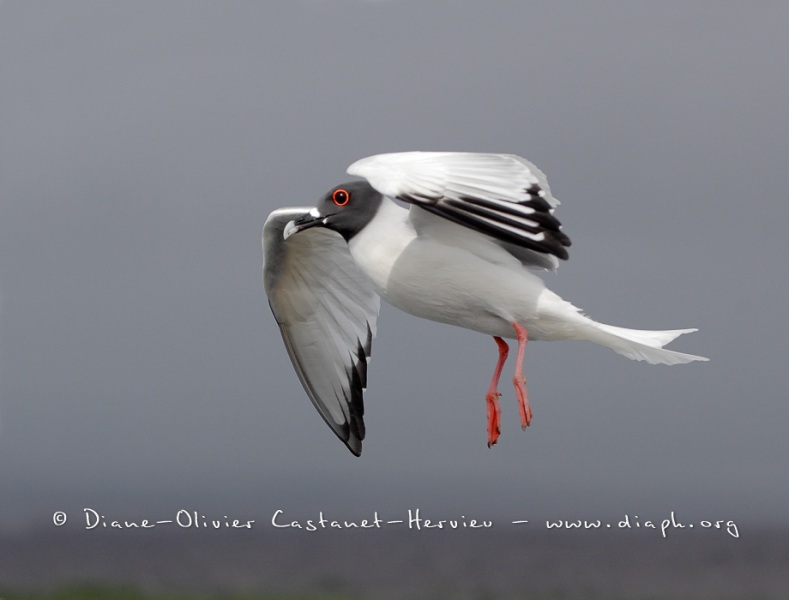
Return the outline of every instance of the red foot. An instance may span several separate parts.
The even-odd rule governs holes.
[[[502,369],[507,358],[509,348],[502,338],[495,336],[494,337],[498,347],[499,355],[489,389],[486,395],[487,411],[487,423],[488,445],[489,448],[496,444],[500,433],[500,407],[498,399],[501,395],[497,389]]]
[[[500,434],[500,406],[498,400],[500,394],[496,391],[486,393],[487,411],[487,424],[488,446],[489,448],[496,444]]]
[[[518,401],[522,427],[523,430],[530,425],[532,418],[532,411],[528,401],[528,396],[525,383],[526,379],[523,373],[522,368],[526,345],[528,341],[527,330],[516,322],[512,324],[517,336],[518,346],[514,377],[513,380]]]
[[[514,384],[518,401],[522,427],[525,430],[530,425],[533,414],[529,403],[527,390],[525,385],[526,381],[525,377],[522,373],[513,377],[513,384]]]

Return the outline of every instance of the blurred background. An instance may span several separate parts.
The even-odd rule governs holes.
[[[0,2],[0,589],[42,593],[77,581],[136,586],[145,593],[210,592],[352,593],[359,597],[534,597],[526,593],[616,597],[784,597],[789,584],[780,567],[789,558],[789,459],[786,355],[789,235],[786,108],[788,104],[786,3],[431,1],[295,0],[288,2],[115,1],[27,2]],[[329,187],[347,180],[346,165],[369,154],[407,150],[463,150],[518,153],[544,169],[561,206],[557,214],[573,242],[570,260],[545,278],[552,289],[603,323],[650,329],[699,327],[670,347],[708,356],[712,361],[668,368],[629,361],[605,349],[583,343],[529,344],[525,367],[535,422],[521,433],[513,390],[502,385],[502,435],[496,448],[486,449],[484,394],[497,356],[494,340],[479,334],[421,320],[383,305],[365,399],[367,432],[362,458],[354,458],[317,415],[294,374],[262,289],[260,231],[268,212],[280,206],[311,206]],[[428,519],[492,519],[487,531],[274,532],[268,523],[277,508],[301,522],[319,517],[400,519],[418,507]],[[182,508],[212,518],[255,520],[259,529],[218,532],[158,528],[147,532],[85,530],[85,506],[112,520],[168,520]],[[663,539],[659,531],[617,529],[624,516],[660,523],[671,514],[698,527]],[[616,531],[579,533],[546,531],[545,519],[601,519]],[[736,522],[740,538],[699,524],[718,520]],[[66,525],[54,526],[55,511],[66,513]]]

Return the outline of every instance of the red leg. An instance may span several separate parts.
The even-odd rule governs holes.
[[[526,380],[522,368],[526,345],[528,341],[528,337],[526,329],[516,322],[512,324],[517,336],[518,346],[515,370],[513,378],[513,382],[518,400],[521,419],[523,429],[529,426],[532,419],[532,411],[528,401],[528,397],[526,387]]]
[[[499,357],[494,372],[489,389],[486,395],[487,409],[487,422],[488,444],[489,448],[496,443],[500,434],[500,408],[498,400],[500,394],[497,388],[503,367],[508,355],[509,348],[502,338],[494,336],[499,352]]]

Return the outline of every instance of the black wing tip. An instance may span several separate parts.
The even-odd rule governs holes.
[[[360,439],[353,439],[346,440],[345,444],[349,451],[356,457],[360,457],[362,452],[362,443]]]
[[[346,446],[351,453],[358,457],[362,454],[362,441],[364,438],[364,424],[362,418],[351,415],[349,419],[339,425],[324,416],[324,420],[329,426],[338,439]]]
[[[335,426],[327,421],[335,435],[339,438],[352,454],[358,457],[362,454],[362,441],[364,438],[364,428],[363,419],[352,416],[350,420],[339,426]],[[359,430],[357,421],[361,421],[361,430]]]
[[[564,248],[569,245],[569,239],[563,232],[546,230],[543,231],[544,237],[541,241],[536,241],[524,236],[517,235],[496,225],[476,218],[472,212],[455,209],[450,205],[440,208],[429,206],[421,206],[424,210],[434,213],[461,225],[503,241],[541,253],[552,255],[564,260],[568,259],[569,255]]]
[[[357,360],[348,371],[351,383],[350,398],[346,397],[347,404],[350,412],[348,419],[342,428],[342,433],[340,437],[352,454],[359,457],[362,451],[362,441],[365,437],[366,431],[364,420],[364,411],[363,392],[366,384],[367,358],[369,354],[371,338],[371,332],[368,323],[368,336],[366,345],[358,340],[357,353]]]
[[[558,258],[564,260],[569,260],[569,254],[567,250],[562,246],[570,246],[569,242],[568,244],[554,248],[551,253],[555,255]]]
[[[348,411],[343,422],[339,423],[333,420],[308,389],[311,398],[320,415],[335,434],[345,445],[351,453],[358,457],[362,454],[362,442],[366,434],[366,427],[364,421],[364,390],[366,386],[367,372],[367,359],[370,355],[373,334],[368,322],[365,343],[357,339],[357,355],[347,367],[346,372],[350,385],[350,389],[343,392],[343,399]]]

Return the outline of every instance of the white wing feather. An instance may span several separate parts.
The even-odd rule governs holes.
[[[310,208],[290,208],[273,211],[263,227],[264,282],[270,305],[278,324],[293,365],[309,397],[325,421],[354,454],[360,454],[364,436],[363,405],[363,390],[366,386],[366,369],[380,305],[380,300],[352,259],[345,240],[333,230],[315,227],[283,240],[283,230],[288,222],[308,212]]]
[[[454,152],[421,152],[417,151],[374,155],[355,162],[346,169],[348,174],[365,178],[378,192],[394,198],[407,191],[458,199],[465,195],[472,195],[493,199],[516,202],[524,199],[523,189],[535,184],[545,192],[544,199],[554,208],[560,204],[551,194],[546,176],[532,163],[516,155],[503,154]]]
[[[442,152],[406,152],[375,155],[357,161],[348,168],[349,174],[365,178],[379,192],[391,198],[403,200],[439,216],[489,236],[526,265],[554,270],[558,264],[557,258],[567,259],[565,247],[570,245],[570,240],[561,230],[561,224],[552,214],[560,202],[552,196],[546,177],[535,165],[520,157],[509,154]]]

